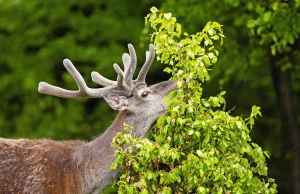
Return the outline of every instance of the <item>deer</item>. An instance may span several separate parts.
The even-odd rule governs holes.
[[[124,66],[124,71],[115,63],[113,67],[117,74],[117,80],[115,81],[106,78],[100,74],[94,71],[91,73],[92,81],[103,87],[98,88],[89,88],[86,84],[82,76],[69,59],[64,59],[63,63],[65,67],[77,84],[79,90],[69,90],[54,86],[44,82],[39,83],[38,91],[43,94],[69,99],[80,98],[103,98],[111,108],[119,112],[111,125],[103,134],[91,141],[87,142],[76,140],[60,141],[56,141],[48,139],[10,139],[0,138],[0,194],[99,194],[110,184],[119,177],[122,171],[120,167],[114,170],[109,169],[115,158],[114,153],[116,148],[111,147],[112,140],[118,132],[129,133],[124,128],[124,124],[128,124],[134,128],[130,133],[140,139],[146,136],[156,120],[167,111],[168,104],[162,100],[171,92],[176,89],[176,82],[172,80],[164,81],[154,85],[148,86],[145,81],[147,73],[155,57],[155,51],[153,43],[149,45],[149,51],[146,51],[146,59],[136,79],[133,78],[137,62],[136,53],[132,45],[128,44],[129,53],[123,53],[122,58]]]

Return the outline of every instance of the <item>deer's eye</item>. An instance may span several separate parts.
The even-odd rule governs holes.
[[[141,95],[141,97],[145,98],[146,97],[147,97],[150,92],[146,91],[144,91]]]

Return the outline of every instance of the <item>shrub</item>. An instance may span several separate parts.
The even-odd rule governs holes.
[[[158,60],[169,65],[164,70],[172,75],[172,79],[176,80],[178,89],[170,94],[166,100],[170,104],[168,113],[159,118],[148,138],[138,139],[128,134],[118,133],[113,142],[113,146],[117,148],[115,161],[111,166],[112,170],[119,166],[125,170],[117,183],[119,193],[238,193],[277,193],[275,180],[267,177],[267,168],[265,158],[270,155],[250,139],[249,134],[253,127],[255,118],[261,115],[259,107],[253,106],[250,116],[246,118],[231,115],[230,111],[225,111],[226,102],[224,98],[225,92],[206,98],[202,98],[203,89],[201,84],[210,79],[209,73],[213,64],[217,62],[219,53],[214,44],[219,41],[223,43],[224,36],[222,26],[215,22],[208,22],[201,32],[191,35],[182,32],[180,24],[176,22],[176,18],[170,13],[163,13],[153,6],[150,13],[146,16],[146,21],[154,31],[150,36],[155,45]]]

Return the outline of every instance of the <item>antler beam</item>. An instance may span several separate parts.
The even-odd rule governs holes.
[[[40,81],[38,90],[40,93],[55,96],[65,98],[101,98],[111,87],[100,88],[96,89],[92,89],[88,87],[87,86],[83,78],[69,59],[65,59],[63,62],[64,65],[67,70],[72,76],[76,82],[78,86],[79,90],[76,91],[68,90],[55,86],[49,84],[45,82],[41,82]]]
[[[101,88],[89,88],[86,84],[83,78],[69,59],[64,59],[63,63],[65,67],[77,83],[79,90],[76,91],[72,90],[68,90],[55,86],[49,84],[45,82],[40,82],[39,85],[38,90],[40,93],[59,97],[66,98],[101,98],[106,95],[111,94],[117,94],[123,96],[130,96],[135,86],[142,84],[146,85],[145,81],[146,75],[154,59],[155,53],[154,47],[151,43],[149,49],[146,53],[146,60],[136,80],[133,80],[133,76],[136,68],[137,59],[136,58],[136,53],[133,46],[130,43],[128,46],[129,50],[129,54],[125,53],[123,54],[122,58],[124,66],[124,73],[122,69],[116,64],[113,66],[118,75],[117,81],[113,81],[106,78],[96,72],[92,72],[91,76],[93,81],[98,84],[105,87]]]

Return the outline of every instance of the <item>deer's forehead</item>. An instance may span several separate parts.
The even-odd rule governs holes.
[[[145,91],[150,91],[151,90],[150,87],[144,86],[143,87],[135,88],[133,91],[133,95],[139,95]]]

